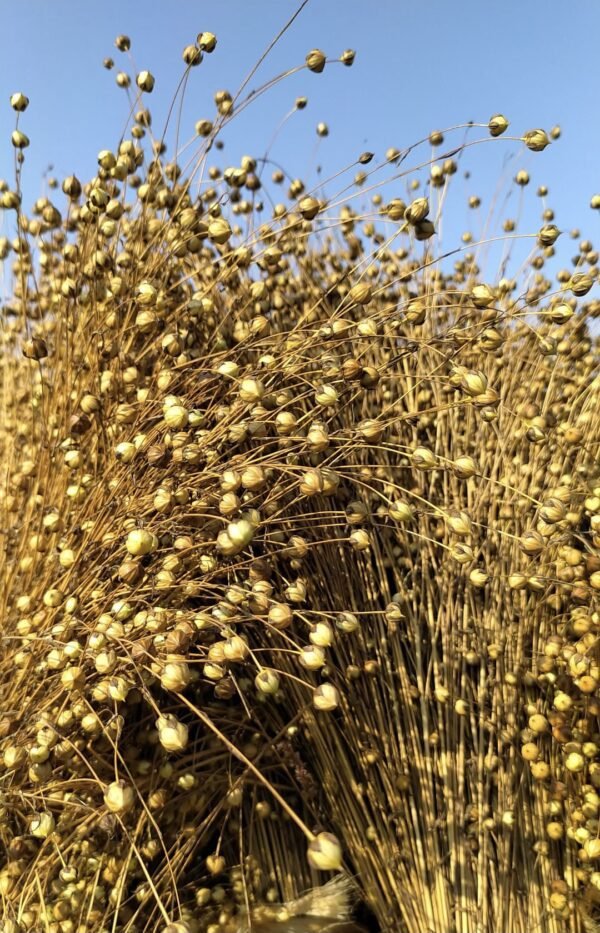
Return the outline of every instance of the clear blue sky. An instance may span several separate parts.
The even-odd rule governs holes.
[[[508,116],[515,136],[535,126],[562,125],[563,137],[540,155],[509,143],[475,148],[464,166],[472,169],[472,179],[463,186],[455,220],[460,228],[478,226],[466,206],[467,193],[480,194],[486,212],[507,154],[517,153],[506,169],[508,180],[520,166],[531,171],[533,188],[547,183],[559,227],[565,231],[576,225],[593,238],[599,217],[588,208],[590,196],[600,189],[600,122],[598,118],[600,7],[598,0],[465,0],[453,3],[446,0],[312,0],[264,63],[250,87],[291,66],[302,63],[307,50],[317,46],[334,58],[350,46],[358,51],[354,67],[328,66],[320,76],[304,71],[277,87],[226,129],[221,165],[233,164],[243,153],[260,154],[297,95],[307,95],[309,106],[288,122],[272,153],[293,174],[313,179],[317,163],[329,174],[368,148],[380,159],[388,146],[404,147],[433,130],[469,121],[484,122],[498,110]],[[219,88],[235,89],[298,4],[295,0],[108,0],[99,3],[81,0],[3,0],[3,38],[0,62],[0,175],[11,182],[13,155],[9,138],[14,116],[7,101],[12,91],[23,90],[32,101],[20,124],[31,139],[23,181],[26,206],[43,191],[41,176],[50,161],[58,178],[75,171],[84,181],[95,172],[97,151],[113,147],[126,126],[128,108],[126,94],[115,85],[119,65],[134,75],[130,61],[113,46],[117,33],[130,34],[135,67],[151,69],[157,80],[154,93],[145,98],[153,113],[153,129],[159,130],[184,67],[180,52],[204,28],[218,34],[218,50],[191,73],[182,116],[181,140],[190,139],[196,119],[214,115],[212,93]],[[330,125],[330,136],[317,144],[316,124],[323,119]],[[117,68],[107,72],[101,65],[105,55],[114,57]],[[541,205],[530,193],[536,212]]]

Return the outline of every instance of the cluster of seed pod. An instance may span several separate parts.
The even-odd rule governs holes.
[[[597,252],[583,239],[570,268],[545,275],[559,232],[546,208],[528,265],[517,279],[484,280],[473,243],[449,266],[435,252],[442,197],[458,167],[440,132],[431,133],[430,192],[416,197],[400,150],[386,152],[388,179],[403,194],[384,201],[374,174],[370,207],[360,207],[373,154],[358,156],[357,194],[329,202],[293,178],[267,221],[262,196],[287,180],[279,168],[267,183],[264,163],[249,156],[224,170],[207,163],[238,100],[221,90],[214,118],[197,121],[198,157],[211,185],[195,195],[191,177],[152,135],[150,111],[140,108],[129,139],[98,154],[98,175],[85,185],[72,175],[61,183],[65,199],[43,197],[22,214],[19,180],[28,139],[18,125],[11,139],[19,155],[16,185],[1,184],[1,205],[15,214],[15,237],[0,239],[0,255],[12,268],[13,298],[3,307],[0,452],[7,476],[0,489],[2,610],[0,680],[0,884],[4,931],[218,933],[244,929],[250,914],[259,929],[289,929],[285,903],[328,871],[352,871],[377,928],[392,931],[574,931],[593,923],[594,891],[600,891],[600,613],[599,349],[590,324],[596,316]],[[204,32],[182,54],[189,69],[217,46]],[[536,153],[551,141],[542,129],[520,137]],[[500,137],[509,123],[496,114],[482,132]],[[153,91],[154,77],[145,70],[135,79],[140,95]],[[321,73],[327,57],[313,49],[305,67]],[[21,116],[28,98],[16,93],[10,103]]]

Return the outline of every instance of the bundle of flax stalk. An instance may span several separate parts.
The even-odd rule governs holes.
[[[220,91],[180,166],[153,134],[146,99],[154,78],[141,72],[131,137],[98,154],[98,174],[85,185],[74,176],[54,183],[28,214],[20,202],[20,179],[26,160],[26,97],[15,94],[17,175],[0,193],[11,234],[0,241],[12,295],[2,306],[0,548],[0,929],[5,933],[350,933],[363,928],[388,933],[575,933],[592,930],[600,884],[600,730],[598,726],[600,543],[600,359],[594,331],[597,252],[587,239],[561,272],[553,260],[558,231],[546,209],[526,263],[483,271],[476,242],[447,256],[436,234],[463,150],[451,130],[381,159],[365,152],[319,191],[254,157],[218,166],[212,160],[223,130],[250,99]],[[215,48],[216,38],[205,32],[183,53],[188,72]],[[494,145],[508,123],[498,114],[470,134]],[[534,130],[508,145],[540,151],[550,142],[544,130]],[[411,185],[418,164],[430,187],[421,195]],[[326,56],[313,49],[305,67],[321,72]]]

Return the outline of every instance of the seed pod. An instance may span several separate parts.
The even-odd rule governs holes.
[[[145,529],[135,529],[128,533],[126,544],[126,548],[129,553],[134,556],[141,556],[152,553],[158,546],[158,537]]]
[[[191,672],[187,662],[181,661],[169,661],[165,664],[160,677],[161,685],[164,689],[178,693],[183,691],[189,685],[191,678]]]
[[[241,477],[241,483],[243,488],[254,491],[261,489],[266,485],[267,480],[264,469],[260,466],[256,465],[252,465],[243,470]]]
[[[549,779],[551,775],[551,770],[550,766],[546,761],[536,760],[530,763],[530,770],[534,779],[538,781],[545,781]]]
[[[578,752],[572,752],[565,758],[565,768],[572,773],[578,773],[584,770],[585,764],[585,759],[583,755]]]
[[[308,69],[316,73],[321,73],[324,69],[326,61],[326,56],[320,49],[312,49],[307,55],[305,61]]]
[[[298,204],[298,208],[303,217],[308,220],[312,220],[318,213],[320,209],[320,203],[315,197],[303,197]]]
[[[29,142],[29,136],[19,130],[13,130],[10,138],[13,145],[16,149],[27,149]]]
[[[201,50],[211,54],[217,46],[217,38],[215,34],[209,31],[205,31],[198,34],[197,38],[197,42]]]
[[[371,540],[368,532],[363,529],[357,529],[349,534],[349,540],[353,549],[357,551],[363,551],[368,550],[371,546]]]
[[[591,860],[595,860],[600,859],[600,838],[590,838],[584,842],[583,848],[586,854]]]
[[[478,467],[474,459],[469,456],[461,456],[452,462],[451,468],[455,475],[463,479],[469,478],[475,475],[479,472]]]
[[[104,801],[107,808],[113,813],[122,814],[127,812],[132,809],[135,801],[135,793],[133,788],[123,780],[117,780],[108,785],[104,793]]]
[[[256,688],[261,694],[268,695],[273,695],[277,693],[280,687],[280,679],[278,673],[270,669],[262,668],[256,676],[254,681]]]
[[[325,832],[321,832],[309,843],[307,854],[308,861],[311,867],[317,870],[324,871],[338,871],[342,865],[342,851],[340,843],[336,836],[330,833]]]
[[[469,514],[465,511],[459,511],[457,510],[450,513],[446,516],[446,521],[449,529],[456,534],[463,536],[467,536],[471,534],[472,530],[472,522]]]
[[[339,694],[336,688],[332,684],[326,683],[316,688],[313,693],[313,704],[316,709],[328,712],[336,709],[339,705]]]
[[[206,865],[209,871],[213,876],[221,873],[225,870],[226,864],[225,857],[214,854],[206,857]]]
[[[250,544],[254,536],[256,530],[256,526],[246,519],[243,518],[228,525],[225,531],[219,533],[216,546],[228,556],[233,556],[238,553]]]
[[[81,196],[82,190],[81,184],[76,176],[72,175],[65,178],[62,184],[62,191],[72,200],[76,200]]]
[[[520,541],[520,548],[527,554],[532,555],[539,554],[546,547],[545,542],[541,534],[534,530],[529,530],[522,535]]]
[[[436,232],[434,225],[429,219],[425,219],[414,224],[414,236],[417,241],[423,241],[432,237]]]
[[[304,646],[300,652],[300,663],[309,670],[317,670],[324,666],[326,661],[324,648],[314,645]]]
[[[414,517],[414,512],[409,504],[400,500],[397,500],[389,505],[389,515],[394,521],[401,522],[406,522],[411,521]]]
[[[334,386],[327,384],[320,387],[315,393],[315,399],[317,403],[323,407],[334,407],[339,398],[338,393]]]
[[[30,821],[29,828],[30,833],[35,837],[41,839],[45,839],[53,833],[55,828],[55,821],[53,815],[47,811],[34,814]]]
[[[482,283],[473,286],[471,290],[471,296],[474,306],[480,309],[485,309],[491,307],[495,301],[495,295],[493,290],[489,285]]]
[[[198,66],[202,60],[202,52],[196,45],[188,45],[183,49],[182,57],[186,65],[193,67]]]
[[[164,716],[160,716],[156,724],[160,743],[167,751],[176,752],[184,750],[188,744],[189,734],[187,726],[171,714]]]
[[[136,78],[136,84],[143,92],[151,93],[155,84],[155,80],[152,74],[149,71],[145,70],[139,73]]]
[[[358,619],[353,613],[347,612],[342,612],[338,617],[335,623],[338,630],[345,634],[349,634],[358,630],[360,626]]]
[[[195,130],[197,134],[202,137],[208,137],[211,133],[213,129],[213,125],[212,122],[206,119],[198,120],[195,126]]]
[[[404,220],[406,211],[406,204],[403,200],[396,198],[391,200],[385,208],[385,212],[388,218],[393,221],[399,221]]]
[[[535,129],[525,133],[522,138],[522,140],[530,150],[535,152],[542,151],[550,144],[550,139],[544,130],[540,129]]]
[[[481,589],[487,584],[490,578],[486,572],[479,567],[474,567],[469,574],[469,581],[471,585]]]
[[[429,202],[427,198],[423,197],[414,200],[406,207],[405,214],[405,218],[411,225],[415,225],[425,220],[429,212]]]
[[[227,220],[221,216],[211,221],[208,226],[208,236],[211,241],[219,245],[223,245],[228,242],[232,234],[231,228]]]
[[[147,306],[155,304],[157,299],[157,290],[153,284],[147,281],[143,281],[138,286],[136,292],[136,300],[139,305]]]
[[[328,647],[333,643],[333,631],[328,622],[318,622],[313,627],[309,635],[309,640],[313,644],[323,648]]]
[[[564,834],[564,829],[562,824],[556,821],[552,821],[546,824],[546,832],[550,839],[557,840],[561,839]]]
[[[437,459],[434,453],[429,449],[422,447],[416,447],[410,456],[413,465],[416,469],[425,471],[433,469],[437,464]]]
[[[38,360],[38,361],[48,356],[48,351],[46,343],[42,338],[36,337],[24,342],[22,351],[24,356],[29,359]]]
[[[96,396],[89,394],[85,394],[81,400],[80,407],[84,413],[89,414],[97,413],[101,407],[100,399]]]
[[[20,92],[16,92],[10,96],[10,104],[13,109],[17,112],[24,112],[27,108],[29,104],[29,98],[24,94]]]
[[[538,236],[538,242],[542,247],[552,246],[556,241],[560,235],[560,231],[555,224],[548,224],[539,229]]]
[[[491,137],[497,137],[503,134],[509,126],[507,119],[501,114],[496,114],[490,118],[488,126]]]
[[[539,735],[547,732],[549,728],[548,720],[541,714],[536,713],[529,717],[528,724],[530,729]]]
[[[175,404],[164,408],[163,411],[163,418],[168,427],[175,430],[184,428],[187,426],[189,419],[189,414],[187,410],[183,405]]]
[[[471,562],[474,558],[474,553],[472,547],[469,545],[460,542],[453,545],[451,550],[451,554],[454,560],[461,564],[466,564]]]
[[[484,372],[474,370],[465,372],[462,376],[461,381],[461,387],[472,397],[477,397],[483,395],[486,391],[488,387],[488,382]]]
[[[540,510],[540,514],[543,520],[550,524],[561,522],[565,518],[567,510],[565,504],[556,498],[550,498],[545,500]]]
[[[115,456],[118,461],[126,464],[129,463],[134,459],[138,452],[136,446],[130,442],[122,442],[115,447]]]
[[[223,649],[225,660],[231,662],[239,662],[243,661],[248,657],[250,649],[246,640],[243,636],[238,635],[234,635],[225,641]]]
[[[575,273],[569,280],[568,286],[575,296],[580,297],[588,293],[593,286],[594,280],[592,276],[588,273]]]
[[[563,324],[569,321],[573,317],[574,311],[572,307],[565,302],[560,302],[551,306],[548,312],[548,315],[553,322],[559,324]]]

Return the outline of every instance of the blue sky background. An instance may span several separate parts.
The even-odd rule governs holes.
[[[369,148],[380,161],[388,146],[406,147],[432,130],[470,121],[486,123],[492,113],[500,111],[511,121],[510,134],[518,135],[531,127],[561,125],[563,137],[541,154],[528,153],[522,145],[503,140],[472,148],[460,166],[471,171],[471,179],[455,178],[451,217],[445,224],[444,245],[449,249],[463,228],[480,232],[501,179],[509,217],[517,213],[519,192],[510,181],[519,167],[526,167],[532,175],[526,219],[529,233],[537,230],[542,203],[534,196],[537,185],[547,183],[558,226],[565,231],[577,226],[593,239],[599,215],[589,209],[590,196],[600,190],[600,121],[598,117],[600,5],[596,0],[516,0],[468,0],[452,3],[447,0],[311,0],[248,86],[253,88],[279,72],[302,63],[308,50],[317,46],[333,58],[349,47],[358,51],[353,68],[330,64],[320,76],[302,70],[258,101],[225,129],[223,154],[215,153],[215,162],[234,165],[244,153],[260,155],[297,95],[307,95],[308,107],[288,121],[271,153],[290,172],[314,184],[319,163],[325,178]],[[274,36],[299,5],[297,0],[142,0],[1,0],[3,35],[0,63],[0,177],[13,182],[13,153],[9,138],[15,120],[7,98],[20,89],[32,100],[20,126],[30,137],[23,182],[25,207],[44,191],[43,173],[50,162],[58,179],[74,171],[83,181],[94,175],[98,150],[114,147],[127,126],[127,94],[115,85],[116,70],[150,69],[156,77],[155,91],[144,100],[153,113],[153,128],[158,134],[184,68],[180,52],[204,28],[218,34],[218,49],[191,72],[181,119],[181,141],[191,139],[196,119],[214,116],[213,92],[220,87],[234,92]],[[131,35],[134,64],[113,46],[118,32]],[[467,209],[468,194],[479,194],[483,205],[477,213]],[[329,124],[330,136],[319,141],[314,128],[321,119]],[[448,138],[442,152],[463,140],[463,131]],[[563,237],[560,252],[567,261],[574,249]],[[116,59],[113,72],[101,67],[105,55]],[[7,218],[0,217],[0,233],[7,232]],[[329,190],[331,194],[342,186],[338,179]],[[474,139],[487,134],[471,130]]]

